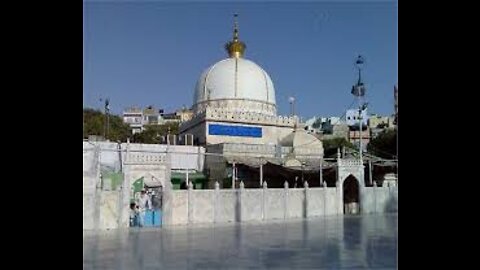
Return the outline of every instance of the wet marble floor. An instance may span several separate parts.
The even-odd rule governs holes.
[[[108,231],[100,233],[84,232],[84,269],[290,269],[397,269],[397,214],[389,215],[337,216],[307,220],[275,221],[256,223],[230,224],[211,226],[182,226],[158,229],[150,228]]]

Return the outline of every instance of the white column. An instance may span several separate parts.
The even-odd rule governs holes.
[[[216,223],[218,219],[217,217],[218,215],[218,206],[219,188],[219,184],[217,180],[215,183],[214,200],[213,215],[214,213],[214,223]]]
[[[244,213],[243,214],[244,210],[243,204],[244,202],[243,198],[245,190],[243,181],[240,181],[239,185],[239,189],[237,193],[239,197],[238,199],[239,207],[239,213],[238,222],[242,222],[243,217]]]
[[[260,187],[262,187],[263,179],[263,165],[261,162],[260,167]]]
[[[188,220],[188,224],[194,223],[193,222],[193,194],[192,189],[193,187],[191,183],[189,181],[187,184],[188,189],[187,190],[187,208]]]
[[[324,198],[323,196],[324,202],[323,201],[324,211],[324,216],[328,215],[327,214],[328,209],[327,204],[328,200],[327,195],[327,184],[324,180],[323,185],[323,192]]]
[[[370,158],[369,161],[369,184],[372,185],[372,163]]]
[[[319,173],[320,177],[319,181],[320,181],[319,187],[321,187],[323,183],[323,158],[321,158],[320,161],[320,168]]]
[[[342,182],[338,181],[336,183],[336,207],[335,211],[337,215],[342,214],[343,214],[344,203],[343,202],[343,187],[340,183]]]
[[[309,217],[308,204],[309,206],[309,186],[307,181],[304,182],[305,199],[305,205],[304,203],[305,211],[305,218]]]
[[[288,219],[288,202],[289,190],[289,186],[287,181],[285,181],[284,184],[284,215],[284,219]]]
[[[230,188],[235,189],[235,185],[236,171],[235,162],[233,162],[232,165],[232,187]]]
[[[263,186],[263,190],[262,195],[263,193],[262,208],[262,218],[264,221],[267,217],[267,207],[266,209],[267,200],[266,198],[268,190],[267,183],[265,180],[262,184]]]

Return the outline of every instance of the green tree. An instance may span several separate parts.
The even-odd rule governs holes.
[[[352,148],[354,147],[352,143],[348,141],[343,137],[336,137],[338,138],[326,139],[322,141],[324,150],[324,157],[335,157],[338,148],[346,147],[348,148]]]
[[[168,134],[179,134],[179,123],[167,123],[162,125],[150,125],[146,126],[144,131],[137,133],[133,136],[133,142],[138,143],[142,143],[157,144],[162,142],[162,137]]]
[[[376,137],[370,141],[367,147],[368,152],[372,153],[376,156],[389,159],[396,158],[397,152],[397,133],[395,129],[387,129],[382,132]]]
[[[103,136],[104,132],[106,116],[101,111],[89,108],[83,108],[83,138],[87,139],[89,135],[94,135]],[[111,141],[117,141],[126,142],[126,140],[131,134],[131,129],[127,124],[123,123],[123,119],[116,115],[109,115],[109,129],[107,139]]]

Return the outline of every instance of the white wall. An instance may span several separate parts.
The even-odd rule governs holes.
[[[342,188],[343,180],[337,182],[338,187],[327,187],[299,189],[270,189],[266,187],[259,189],[248,189],[172,190],[170,182],[165,183],[163,218],[162,223],[166,225],[204,223],[218,223],[313,217],[343,214],[343,199]],[[114,164],[119,161],[118,152],[109,150],[116,150],[116,143],[93,143],[84,142],[83,169],[83,230],[116,228],[128,226],[128,189],[117,191],[102,191],[99,184],[100,180],[100,164]],[[398,212],[398,187],[389,186],[379,187],[364,187],[361,180],[360,199],[361,213],[367,214],[372,213]],[[200,165],[197,158],[179,158],[176,162],[178,167],[203,168],[203,161]],[[152,145],[130,144],[130,149],[154,151],[165,149],[166,145]],[[177,152],[205,151],[204,148],[188,146],[170,146]],[[354,172],[362,180],[363,173],[359,172],[349,171],[347,164],[342,160],[341,180],[348,173]],[[130,171],[130,167],[125,167],[124,185],[129,184],[127,175],[135,173]]]
[[[333,188],[289,189],[270,189],[266,188],[258,189],[234,189],[196,190],[190,189],[186,190],[172,190],[171,202],[167,202],[168,205],[172,205],[171,212],[172,210],[171,220],[165,220],[164,224],[176,225],[181,224],[208,223],[220,223],[267,220],[312,217],[317,216],[342,214],[342,212],[338,212],[338,207],[334,200],[336,199],[337,190],[334,186]],[[324,210],[325,200],[330,200],[329,209]],[[309,200],[313,202],[309,208]]]
[[[385,186],[381,187],[377,187],[365,187],[362,198],[363,199],[360,203],[361,208],[363,213],[377,213],[398,212],[398,187],[391,187]]]
[[[153,144],[143,144],[129,143],[129,149],[130,153],[150,151],[155,152],[166,152],[168,147],[168,153],[170,153],[171,159],[171,168],[175,170],[183,170],[188,169],[192,170],[203,171],[205,155],[204,157],[205,149],[206,148],[198,146],[175,145]],[[94,148],[94,144],[100,146],[100,162],[103,167],[111,168],[117,171],[120,170],[120,156],[118,152],[118,144],[111,142],[83,142],[84,158],[85,159],[86,152],[91,152]],[[121,156],[122,162],[125,162],[127,143],[123,143],[119,145],[122,152]]]
[[[241,189],[187,190],[172,190],[171,214],[171,220],[165,220],[164,224],[176,225],[181,224],[210,223],[220,223],[285,219],[316,217],[334,215],[343,215],[343,195],[340,193],[341,189],[336,187],[318,187],[320,188],[282,189],[270,189],[266,188],[258,189]],[[363,213],[374,213],[397,212],[398,187],[369,187],[362,189],[360,205]]]

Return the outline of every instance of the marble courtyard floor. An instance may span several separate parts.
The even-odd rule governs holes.
[[[127,230],[115,230],[98,233],[84,231],[84,269],[260,269],[397,269],[397,213],[387,215],[337,216],[304,220],[275,221],[237,224],[183,226],[156,228],[134,228]]]

